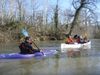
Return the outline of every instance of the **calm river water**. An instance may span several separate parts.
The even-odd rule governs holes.
[[[73,57],[69,57],[68,58],[67,53],[60,53],[60,52],[54,56],[44,58],[40,59],[33,58],[29,59],[0,59],[0,75],[100,75],[100,40],[94,39],[96,40],[92,40],[92,45],[90,46],[92,46],[91,50],[81,50],[81,56]],[[45,49],[43,48],[48,49],[55,49],[60,50],[60,48],[61,40],[60,42],[58,41],[52,41],[50,42],[41,42],[37,44],[40,48]],[[14,44],[0,44],[0,53],[6,53],[19,52],[19,50],[16,44],[12,43]]]

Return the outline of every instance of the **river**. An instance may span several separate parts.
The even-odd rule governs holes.
[[[92,46],[91,44],[92,48],[89,50],[81,50],[81,56],[73,57],[68,57],[66,52],[64,53],[60,53],[60,52],[54,56],[52,56],[40,59],[33,58],[29,59],[0,59],[0,75],[100,75],[100,40],[98,39],[94,39],[90,40],[92,41]],[[15,43],[11,44],[11,43],[9,44],[0,44],[0,53],[8,53],[19,52],[18,45],[14,44]],[[46,41],[48,42],[43,42],[37,43],[38,46],[43,49],[45,48],[46,49],[55,49],[60,50],[60,47],[61,41],[50,41],[52,42]]]

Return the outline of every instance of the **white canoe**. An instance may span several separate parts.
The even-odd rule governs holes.
[[[74,48],[72,49],[77,48],[90,49],[91,47],[91,41],[88,42],[83,44],[80,43],[70,44],[61,43],[61,50],[66,49],[72,48],[70,49]]]

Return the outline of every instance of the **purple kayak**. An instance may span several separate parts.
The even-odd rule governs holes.
[[[14,59],[27,58],[37,57],[38,56],[43,57],[51,55],[57,54],[57,51],[55,50],[43,50],[43,52],[39,52],[32,54],[26,54],[14,53],[4,54],[0,54],[0,59]]]

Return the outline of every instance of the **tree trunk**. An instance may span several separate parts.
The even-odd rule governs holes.
[[[81,11],[81,10],[83,7],[83,5],[80,5],[78,9],[76,9],[75,15],[73,21],[72,21],[70,30],[68,34],[69,35],[71,35],[72,31],[73,31],[74,27],[77,23],[77,20]]]

